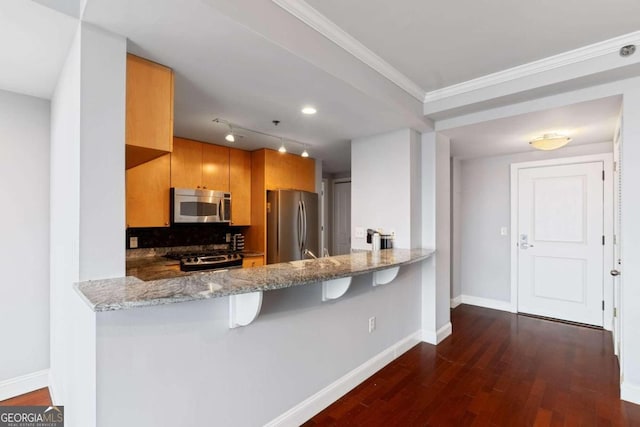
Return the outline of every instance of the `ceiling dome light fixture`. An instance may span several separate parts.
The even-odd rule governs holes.
[[[534,139],[529,142],[530,145],[537,149],[546,151],[550,150],[554,150],[562,147],[569,143],[572,139],[566,136],[553,133],[549,134],[545,134],[542,136]]]
[[[313,115],[317,113],[317,109],[311,106],[306,106],[302,108],[301,112],[306,115]]]

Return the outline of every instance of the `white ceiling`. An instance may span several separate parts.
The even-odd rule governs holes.
[[[32,1],[20,0],[1,0],[0,8],[0,89],[49,99],[54,91],[58,76],[66,57],[78,24],[77,20],[57,11],[42,6]]]
[[[640,2],[633,0],[604,1],[600,0],[538,0],[532,1],[474,0],[441,1],[407,0],[390,2],[386,0],[306,0],[310,5],[427,91],[431,91],[544,58],[635,31],[640,30]]]
[[[572,137],[571,146],[612,141],[616,123],[621,107],[621,97],[615,96],[543,111],[534,112],[457,128],[442,132],[451,138],[451,155],[461,159],[465,159],[523,152],[536,150],[529,145],[529,141],[546,133],[559,133]]]
[[[89,0],[83,19],[129,38],[128,51],[172,67],[175,73],[175,135],[183,137],[229,145],[224,139],[225,128],[212,123],[213,118],[221,118],[246,128],[274,134],[308,144],[311,156],[323,159],[323,169],[330,173],[350,170],[350,139],[412,124],[404,115],[327,73],[226,16],[205,2],[197,0]],[[240,148],[253,149],[266,145],[278,149],[280,141],[243,132],[244,137],[234,144]],[[313,104],[319,111],[315,116],[303,116],[299,110],[306,104]],[[274,119],[282,121],[276,129],[272,123]],[[296,146],[297,152],[302,152],[302,146]],[[292,19],[286,13],[283,18]]]
[[[218,117],[245,127],[309,144],[311,156],[322,159],[325,172],[340,172],[350,170],[350,140],[403,127],[428,130],[430,121],[422,115],[422,103],[339,46],[276,4],[275,0],[254,0],[247,2],[220,0],[87,0],[82,19],[128,38],[128,51],[172,67],[176,74],[175,107],[175,133],[179,136],[230,145],[223,140],[225,128],[211,122]],[[306,6],[311,5],[427,91],[432,90],[639,29],[640,2],[626,0],[603,2],[599,0],[516,2],[483,1],[441,2],[406,0],[391,3],[382,1],[286,0]],[[4,67],[0,67],[0,89],[49,98],[78,24],[75,18],[83,8],[85,0],[3,0],[0,4],[0,45]],[[601,141],[611,126],[611,104],[589,110],[569,109],[564,113],[535,113],[525,120],[511,119],[497,126],[491,123],[447,131],[454,138],[454,155],[469,157],[522,150],[520,143],[550,128],[576,129],[574,144]],[[280,141],[243,132],[244,137],[233,144],[241,148],[278,147]],[[299,109],[306,104],[316,105],[319,113],[313,117],[302,116]],[[301,152],[303,147],[289,144],[290,151]],[[275,119],[282,121],[276,129],[271,122]]]

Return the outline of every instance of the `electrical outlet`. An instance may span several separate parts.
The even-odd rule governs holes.
[[[501,236],[506,236],[508,235],[508,231],[507,227],[501,227],[500,232]]]
[[[132,249],[138,248],[138,237],[130,237],[129,240],[129,247]]]
[[[374,316],[375,317],[370,317],[368,320],[368,332],[371,333],[376,329],[376,317]]]
[[[231,240],[231,233],[226,233],[226,241],[228,244]]]

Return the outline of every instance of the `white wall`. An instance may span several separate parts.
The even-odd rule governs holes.
[[[436,255],[421,264],[421,327],[424,341],[435,344],[439,342],[451,333],[449,314],[450,291],[449,287],[450,265],[449,232],[450,213],[449,140],[445,136],[430,132],[421,135],[409,129],[404,129],[352,141],[352,247],[359,249],[371,249],[364,238],[355,237],[355,228],[381,228],[386,232],[394,230],[396,234],[395,246],[402,248],[417,247],[436,248]]]
[[[66,419],[69,426],[94,426],[96,422],[96,366],[95,315],[78,296],[73,288],[73,283],[82,280],[124,276],[124,112],[126,39],[107,34],[87,24],[81,24],[62,71],[52,100],[51,117],[51,272],[51,390],[54,403],[66,405]]]
[[[8,381],[49,368],[49,175],[49,101],[0,90],[0,128],[2,153],[0,159],[2,208],[0,212],[0,269],[3,275],[0,288],[0,336],[2,340],[2,350],[0,354],[0,401],[14,394],[31,391],[18,384],[8,387]],[[46,372],[40,380],[39,387],[46,386]]]
[[[420,325],[420,264],[414,264],[401,268],[398,278],[388,285],[373,288],[371,274],[356,277],[345,296],[332,302],[321,303],[321,285],[317,284],[266,292],[260,314],[254,323],[246,327],[229,330],[228,325],[229,298],[222,298],[98,314],[98,425],[126,427],[168,426],[199,427],[204,425],[241,427],[264,425],[403,339],[413,335],[404,351],[418,342]],[[376,331],[368,334],[368,319],[376,316]],[[300,425],[289,420],[285,425]]]
[[[450,203],[450,142],[448,138],[435,132],[421,134],[421,161],[422,247],[437,249],[435,255],[423,264],[422,313],[422,322],[423,338],[426,342],[438,343],[451,334],[452,326],[450,322]]]
[[[419,157],[419,138],[415,130],[403,129],[384,134],[353,140],[351,146],[352,169],[351,174],[352,207],[351,226],[352,247],[358,249],[370,249],[371,245],[366,243],[366,238],[355,237],[355,227],[382,229],[387,233],[394,231],[396,235],[394,245],[399,248],[420,247],[420,233],[416,235],[415,224],[420,218],[420,202],[412,199],[416,192],[420,174],[416,161]]]
[[[461,161],[461,201],[459,221],[454,227],[460,229],[460,242],[452,243],[461,249],[460,263],[453,266],[460,278],[460,293],[451,296],[455,298],[462,295],[482,298],[504,302],[510,302],[510,235],[501,236],[500,231],[501,227],[510,228],[510,165],[514,163],[565,157],[612,152],[612,142],[604,142],[595,144],[570,146],[558,151],[539,151],[500,156],[486,157]]]

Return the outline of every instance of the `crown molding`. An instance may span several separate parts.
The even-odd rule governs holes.
[[[424,102],[426,95],[426,91],[406,76],[338,26],[310,5],[303,0],[271,0],[277,5],[358,59],[392,82],[418,100]]]
[[[511,68],[460,83],[426,93],[424,100],[425,104],[431,102],[477,90],[514,80],[531,76],[548,71],[618,52],[621,47],[628,44],[640,44],[640,31],[638,31],[576,49]]]

